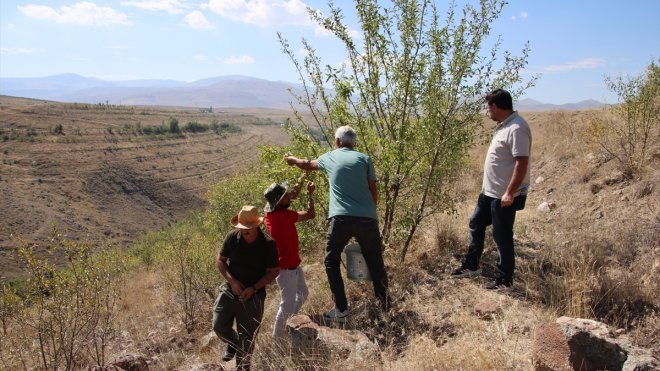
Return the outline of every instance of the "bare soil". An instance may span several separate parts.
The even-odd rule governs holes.
[[[95,243],[99,242],[127,246],[143,233],[167,227],[194,211],[203,209],[206,204],[205,194],[209,186],[247,166],[258,158],[258,146],[266,144],[285,144],[288,138],[279,125],[287,117],[287,112],[271,110],[228,110],[209,112],[189,108],[112,106],[62,103],[0,96],[0,217],[0,279],[10,279],[20,276],[21,267],[15,262],[15,248],[23,243],[37,244],[45,251],[52,228],[70,238]],[[179,135],[143,135],[132,130],[138,123],[142,128],[157,126],[167,122],[170,117],[176,117],[181,128],[191,121],[208,125],[214,120],[240,127],[242,132],[219,135],[212,131]],[[55,133],[57,125],[62,125],[62,134]],[[53,257],[55,263],[61,258]]]

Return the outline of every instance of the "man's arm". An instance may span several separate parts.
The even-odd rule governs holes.
[[[315,213],[314,202],[312,197],[315,187],[314,182],[308,182],[307,186],[308,206],[307,211],[298,211],[298,215],[297,222],[301,222],[315,218]]]
[[[371,194],[373,200],[376,205],[378,204],[378,198],[377,185],[375,180],[369,180],[368,183],[369,190]]]
[[[508,185],[505,193],[502,197],[501,202],[501,207],[508,207],[513,203],[514,195],[518,189],[525,177],[528,166],[529,158],[528,156],[522,156],[518,157],[515,157],[515,161],[513,173],[510,181]]]
[[[230,285],[232,292],[236,295],[241,295],[244,289],[244,285],[239,281],[234,278],[231,274],[227,262],[228,258],[219,254],[216,258],[216,264],[221,274]]]
[[[296,166],[301,169],[307,171],[314,170],[318,170],[319,168],[317,161],[313,160],[301,159],[294,156],[285,156],[285,160],[289,166]]]
[[[240,300],[244,302],[254,295],[256,292],[270,283],[278,276],[280,269],[281,268],[277,267],[272,268],[266,268],[266,274],[256,282],[253,286],[246,288],[240,296]]]

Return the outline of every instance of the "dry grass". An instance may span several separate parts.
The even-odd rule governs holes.
[[[615,163],[587,146],[581,130],[591,112],[524,113],[533,130],[532,185],[526,209],[518,214],[515,229],[517,267],[513,293],[507,294],[486,291],[481,287],[488,277],[464,280],[449,279],[449,273],[459,262],[466,249],[468,234],[467,223],[481,185],[481,169],[486,145],[474,149],[473,161],[455,185],[457,208],[454,215],[439,215],[425,221],[404,263],[400,262],[397,246],[389,246],[385,253],[394,308],[384,321],[375,320],[373,289],[370,284],[346,281],[346,290],[352,310],[351,320],[343,328],[360,330],[380,348],[381,359],[344,359],[332,354],[301,359],[288,350],[286,344],[274,344],[270,336],[279,300],[279,294],[274,284],[269,287],[264,318],[253,357],[253,368],[259,370],[531,370],[530,351],[536,328],[562,315],[599,319],[627,331],[637,345],[652,349],[656,356],[660,355],[659,271],[660,235],[658,155],[645,171],[632,177],[620,177]],[[159,271],[135,272],[129,282],[121,305],[120,324],[111,354],[140,353],[153,360],[151,368],[185,370],[204,363],[219,364],[224,345],[219,343],[202,353],[200,339],[210,331],[212,299],[198,317],[208,319],[191,333],[186,332]],[[323,249],[321,245],[308,248],[304,263],[310,297],[300,312],[317,319],[332,303],[322,263]],[[488,235],[482,263],[485,277],[493,273],[497,258],[492,236]],[[501,311],[489,321],[474,315],[474,305],[484,300],[494,301]],[[555,208],[549,213],[537,212],[537,206],[544,201],[555,203]],[[223,366],[233,368],[233,360]],[[644,192],[649,183],[652,192]]]

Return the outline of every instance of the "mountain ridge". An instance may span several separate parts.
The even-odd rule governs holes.
[[[188,82],[169,79],[103,80],[98,78],[86,77],[73,73],[64,73],[45,77],[14,77],[8,78],[0,77],[0,95],[49,100],[95,104],[140,105],[197,107],[240,108],[259,108],[288,109],[293,99],[290,89],[297,94],[301,93],[303,88],[301,84],[282,81],[274,81],[241,75],[230,75],[216,76]],[[557,105],[540,102],[526,97],[515,103],[515,108],[520,111],[546,111],[595,109],[605,107],[604,103],[591,99],[578,102]]]

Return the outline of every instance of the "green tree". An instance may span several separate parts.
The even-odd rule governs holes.
[[[180,131],[178,119],[177,119],[174,117],[169,117],[167,124],[169,129],[169,132],[175,134],[180,133]]]
[[[589,138],[599,145],[606,152],[617,160],[625,171],[630,174],[640,170],[648,159],[649,145],[657,142],[659,133],[660,121],[660,67],[654,61],[648,66],[646,71],[639,76],[631,77],[606,78],[605,82],[609,90],[617,94],[620,103],[611,107],[612,116],[600,115],[595,117],[590,121],[589,130]]]
[[[443,19],[432,0],[394,0],[387,9],[376,0],[355,1],[362,39],[356,41],[343,21],[342,11],[329,2],[330,15],[326,17],[318,11],[308,10],[316,22],[334,34],[346,49],[347,61],[342,67],[324,66],[312,45],[303,38],[302,44],[307,54],[301,62],[286,38],[278,34],[283,50],[290,58],[298,72],[305,92],[295,96],[296,101],[310,110],[312,119],[307,119],[303,113],[294,111],[299,125],[287,126],[292,138],[291,151],[302,156],[315,157],[326,151],[333,141],[333,132],[339,126],[349,124],[358,130],[358,149],[372,156],[379,175],[379,190],[382,202],[379,210],[384,241],[390,244],[403,242],[401,257],[403,261],[421,220],[433,214],[453,210],[452,198],[447,184],[463,164],[469,149],[475,142],[483,122],[483,96],[495,87],[508,89],[515,98],[533,84],[537,77],[524,81],[520,73],[527,62],[529,49],[526,44],[519,57],[500,50],[500,39],[487,49],[484,45],[491,31],[491,24],[500,16],[505,0],[481,0],[477,6],[467,5],[459,13],[453,4]],[[311,136],[312,127],[317,128],[321,135]]]

